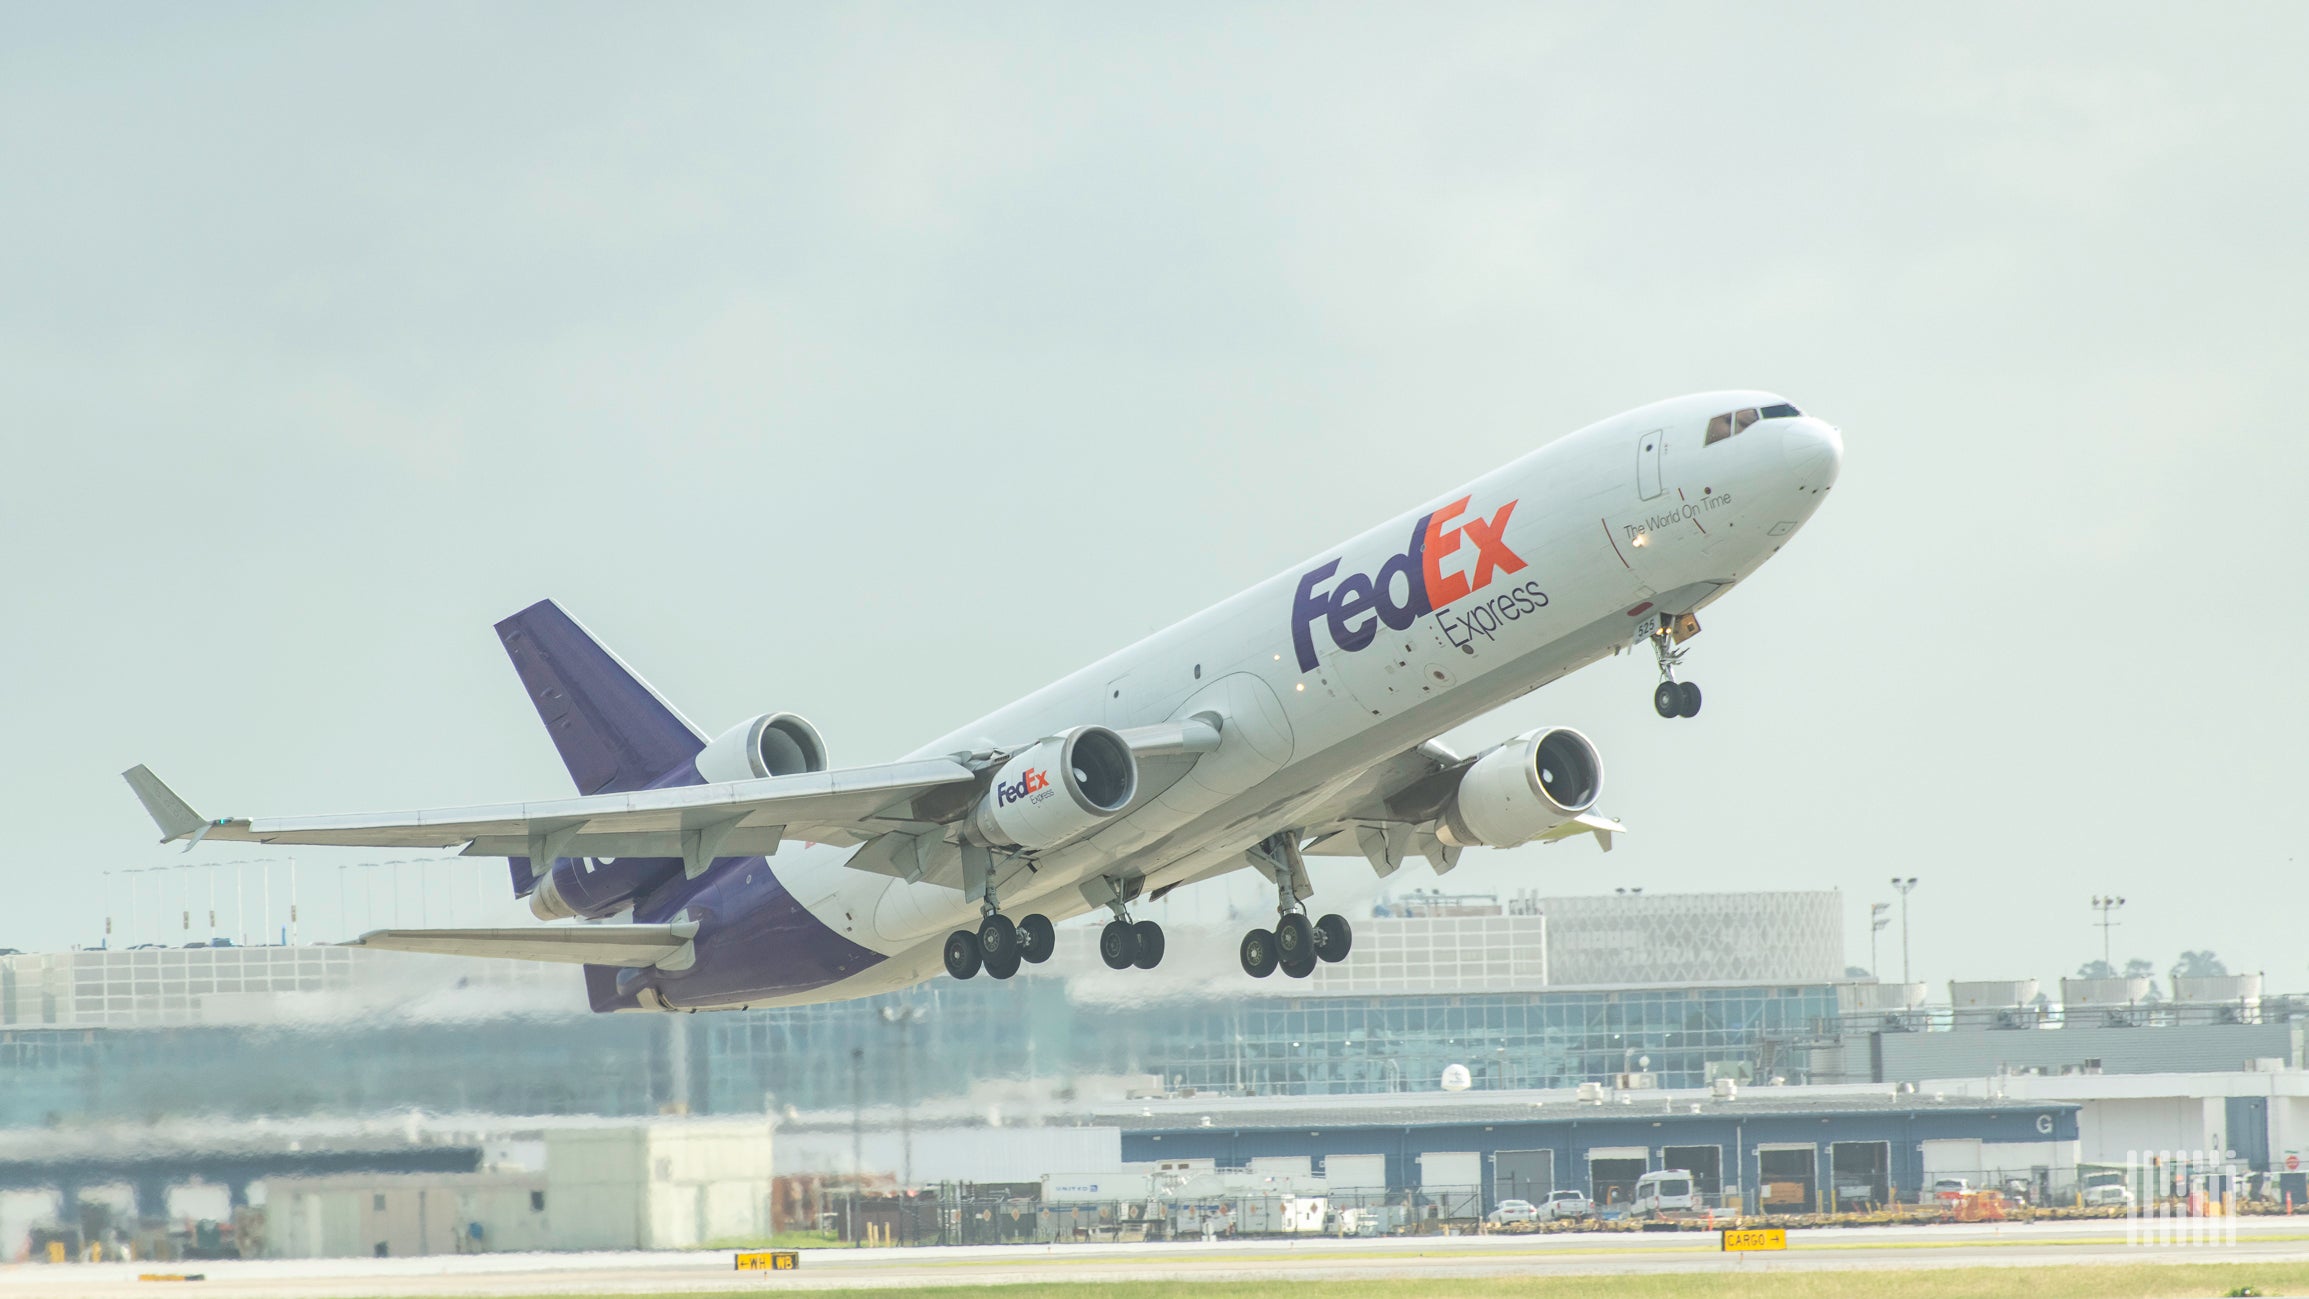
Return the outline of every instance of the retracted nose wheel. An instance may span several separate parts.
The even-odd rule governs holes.
[[[1254,929],[1245,934],[1240,946],[1239,955],[1244,972],[1254,978],[1265,978],[1277,968],[1276,936],[1273,932],[1261,929]]]
[[[1131,967],[1138,957],[1139,939],[1138,930],[1134,924],[1119,919],[1110,922],[1102,929],[1099,944],[1101,958],[1109,968],[1119,970]]]
[[[946,940],[943,951],[944,962],[949,975],[958,980],[966,980],[976,975],[982,966],[982,955],[977,936],[966,930],[956,930]]]

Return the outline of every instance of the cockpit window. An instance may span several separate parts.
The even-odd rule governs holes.
[[[1799,416],[1801,412],[1792,405],[1781,403],[1760,408],[1746,408],[1712,417],[1707,425],[1703,445],[1710,445],[1737,435],[1759,420]]]

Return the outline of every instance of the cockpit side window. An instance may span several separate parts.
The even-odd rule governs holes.
[[[1731,416],[1727,414],[1720,414],[1711,418],[1707,426],[1703,445],[1710,445],[1728,438],[1734,434],[1731,425]]]
[[[1754,408],[1744,408],[1734,413],[1733,417],[1734,431],[1735,435],[1745,430],[1759,419],[1759,411]]]
[[[1781,403],[1760,408],[1745,408],[1712,417],[1707,425],[1703,445],[1710,445],[1737,435],[1759,420],[1799,416],[1801,412],[1792,405]]]

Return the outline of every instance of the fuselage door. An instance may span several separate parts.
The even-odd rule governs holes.
[[[1655,429],[1641,434],[1639,441],[1638,481],[1640,499],[1649,500],[1660,495],[1663,489],[1661,464],[1662,448],[1665,438],[1665,429]]]

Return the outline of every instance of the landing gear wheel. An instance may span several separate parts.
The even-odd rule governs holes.
[[[1138,934],[1134,924],[1121,920],[1110,921],[1102,930],[1099,943],[1100,955],[1109,968],[1119,970],[1131,967],[1138,954]]]
[[[1683,695],[1677,683],[1670,681],[1663,681],[1656,687],[1654,695],[1655,710],[1662,718],[1675,718],[1683,715]]]
[[[1274,931],[1278,963],[1288,972],[1303,956],[1310,969],[1315,958],[1313,926],[1303,913],[1291,912],[1280,917]]]
[[[978,930],[977,938],[983,958],[990,970],[1000,961],[1007,961],[1015,968],[1018,951],[1017,928],[1010,919],[998,913],[993,913],[986,916]]]
[[[1689,718],[1697,716],[1701,709],[1702,697],[1700,689],[1695,683],[1685,682],[1678,685],[1680,712],[1681,717]]]
[[[1318,963],[1319,959],[1311,945],[1297,960],[1284,960],[1280,962],[1280,967],[1287,976],[1298,979],[1304,979],[1311,975]]]
[[[1133,925],[1137,948],[1133,963],[1139,969],[1152,969],[1159,965],[1165,950],[1164,932],[1157,922],[1150,920],[1141,920]]]
[[[1245,973],[1255,978],[1265,978],[1277,968],[1276,936],[1273,932],[1255,928],[1244,935],[1239,950],[1241,964]]]
[[[949,975],[958,980],[967,980],[978,973],[982,965],[982,955],[976,935],[966,930],[958,930],[950,934],[944,945],[944,962]]]
[[[1047,961],[1055,951],[1055,937],[1052,922],[1044,915],[1035,912],[1017,922],[1017,937],[1019,954],[1025,962],[1037,964]]]
[[[1314,950],[1320,960],[1334,963],[1344,959],[1352,946],[1352,930],[1345,918],[1334,913],[1325,915],[1314,923]]]
[[[1006,980],[1014,976],[1020,968],[1020,953],[1018,947],[1014,944],[1001,956],[989,955],[984,959],[984,968],[987,974],[998,980]]]

